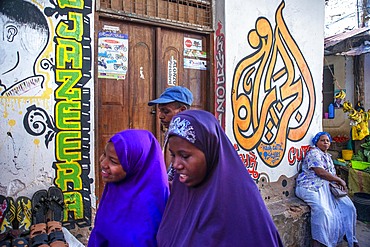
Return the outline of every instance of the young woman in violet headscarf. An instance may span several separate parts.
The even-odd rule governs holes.
[[[330,193],[329,183],[333,182],[339,184],[343,190],[347,190],[345,181],[336,175],[335,168],[330,154],[327,152],[330,146],[332,140],[330,134],[326,132],[318,132],[312,140],[313,146],[306,155],[302,164],[302,170],[299,174],[296,181],[296,196],[300,198],[310,206],[311,210],[311,231],[313,242],[313,247],[320,247],[320,243],[328,247],[335,247],[342,240],[345,234],[349,246],[359,246],[355,236],[356,222],[356,210],[351,200],[348,196],[336,198]]]
[[[252,246],[267,247],[282,246],[280,237],[255,183],[250,176],[234,148],[216,119],[211,113],[200,110],[188,110],[177,114],[172,120],[168,131],[169,147],[172,157],[172,162],[176,172],[172,187],[171,193],[157,236],[158,246],[237,246]]]
[[[98,206],[94,227],[91,233],[88,245],[90,247],[97,247],[108,246],[112,247],[123,246],[157,246],[156,239],[157,232],[165,207],[169,194],[168,184],[165,164],[161,148],[157,140],[149,131],[143,130],[125,130],[114,135],[106,145],[104,153],[100,158],[101,173],[103,181],[106,182],[101,200]]]

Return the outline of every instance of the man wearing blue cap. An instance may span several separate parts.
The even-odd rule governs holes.
[[[191,91],[185,87],[179,86],[173,86],[167,88],[157,99],[153,100],[148,103],[149,106],[158,105],[159,114],[158,115],[159,118],[163,127],[167,130],[169,126],[171,119],[178,113],[185,110],[189,109],[193,101],[193,96]],[[165,158],[166,166],[168,170],[169,181],[172,181],[174,173],[174,169],[170,163],[170,156],[167,147],[166,143],[164,143],[164,154]]]
[[[193,96],[190,90],[184,87],[180,86],[172,86],[174,87],[169,87],[161,94],[159,98],[156,99],[149,102],[148,105],[150,106],[158,104],[159,114],[158,116],[160,120],[163,127],[167,129],[171,120],[173,116],[182,111],[189,109],[191,105],[193,100]]]

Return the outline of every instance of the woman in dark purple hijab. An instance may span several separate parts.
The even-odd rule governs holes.
[[[143,130],[125,130],[114,135],[106,145],[104,153],[100,158],[101,175],[105,185],[103,194],[97,210],[94,227],[91,233],[88,245],[90,247],[99,247],[108,246],[112,247],[127,246],[136,246],[140,247],[149,246],[157,246],[156,239],[157,232],[165,207],[169,194],[168,184],[165,164],[161,148],[157,140],[149,131]]]
[[[248,173],[236,151],[216,119],[211,113],[200,110],[188,110],[177,114],[172,120],[168,132],[169,149],[171,153],[173,166],[177,170],[173,183],[169,200],[167,204],[157,236],[158,246],[218,246],[238,246],[265,247],[283,246],[277,230],[267,209],[256,185]]]

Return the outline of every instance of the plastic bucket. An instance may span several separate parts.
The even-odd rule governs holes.
[[[353,150],[343,149],[342,152],[342,157],[343,159],[348,161],[352,159],[353,154]]]
[[[370,194],[366,193],[358,192],[360,193],[354,193],[353,202],[356,208],[357,212],[357,219],[361,221],[363,221],[370,222]]]

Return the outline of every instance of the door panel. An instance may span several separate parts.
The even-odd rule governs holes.
[[[143,129],[149,130],[153,133],[155,133],[155,124],[156,118],[155,114],[151,114],[151,109],[148,105],[148,103],[154,96],[155,81],[154,80],[154,49],[153,44],[155,36],[155,32],[153,28],[145,28],[142,26],[133,26],[131,30],[131,35],[135,43],[132,44],[130,50],[130,55],[129,59],[131,59],[129,63],[130,69],[130,83],[129,83],[131,95],[131,101],[129,102],[130,110],[130,128]]]
[[[184,38],[189,37],[202,40],[204,51],[210,51],[206,36],[180,31],[109,19],[100,18],[98,22],[98,31],[103,30],[104,25],[118,27],[121,33],[128,35],[128,68],[126,78],[122,80],[96,78],[96,121],[96,137],[95,162],[96,179],[95,186],[98,200],[102,194],[104,186],[100,176],[99,158],[103,151],[106,143],[113,134],[119,131],[127,129],[146,129],[155,134],[159,142],[163,143],[163,132],[156,114],[156,107],[147,105],[149,101],[156,98],[169,86],[168,81],[168,65],[172,56],[177,62],[177,72],[176,85],[188,87],[194,95],[193,109],[207,109],[207,96],[212,92],[207,92],[210,74],[210,70],[184,69]],[[97,48],[95,53],[97,58]]]
[[[162,78],[160,86],[162,92],[168,86],[167,82],[168,62],[173,55],[177,62],[178,66],[177,79],[177,85],[185,86],[192,91],[194,98],[192,109],[206,109],[207,104],[205,95],[207,94],[206,88],[210,75],[209,76],[210,70],[206,70],[190,69],[184,68],[184,39],[185,37],[202,40],[202,50],[207,52],[209,55],[209,46],[206,37],[202,35],[194,34],[166,29],[161,29],[161,43],[159,44],[163,54],[161,59],[162,67],[161,72]],[[209,56],[207,60],[209,61]]]
[[[99,31],[103,30],[104,25],[118,27],[121,33],[128,35],[128,68],[126,78],[122,80],[99,78],[97,80],[97,99],[98,97],[96,113],[98,129],[96,135],[97,150],[95,155],[96,185],[96,193],[99,200],[103,191],[104,185],[100,176],[99,157],[103,152],[106,143],[113,134],[122,130],[129,129],[146,129],[154,133],[156,131],[155,127],[156,115],[150,113],[150,107],[146,104],[155,96],[154,91],[155,84],[154,81],[154,66],[153,55],[155,38],[154,29],[150,27],[140,26],[130,23],[124,23],[120,21],[101,19],[99,22]]]
[[[184,39],[187,38],[202,40],[202,50],[207,52],[209,54],[210,48],[206,36],[169,29],[162,29],[157,34],[159,37],[156,45],[158,50],[162,52],[158,54],[160,64],[162,65],[156,67],[159,69],[159,76],[157,76],[157,86],[156,91],[159,92],[157,96],[167,88],[172,86],[168,84],[168,64],[172,57],[177,61],[177,74],[176,85],[185,86],[193,93],[193,103],[191,107],[193,109],[199,109],[210,110],[208,106],[207,97],[210,98],[211,92],[206,88],[209,88],[210,69],[204,70],[192,69],[184,68]],[[163,131],[158,131],[161,128],[160,123],[157,123],[157,137],[160,142],[163,143],[164,139]],[[209,63],[209,55],[207,58]]]

